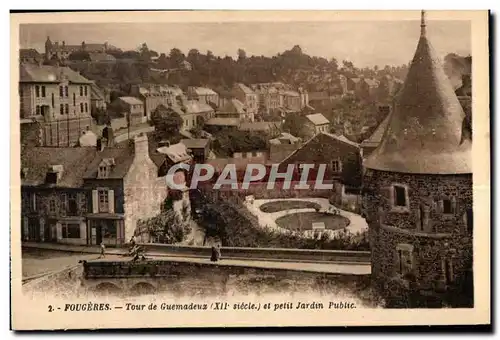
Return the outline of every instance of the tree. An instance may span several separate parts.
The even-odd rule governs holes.
[[[247,58],[246,53],[243,49],[238,49],[238,53],[237,51],[238,57],[238,61],[243,61]]]
[[[181,50],[177,48],[172,48],[169,54],[169,58],[170,60],[171,66],[175,68],[179,68],[180,67],[182,62],[185,60],[185,57]]]
[[[160,104],[153,112],[151,116],[151,122],[155,129],[155,134],[158,139],[167,139],[178,138],[180,130],[183,124],[183,120],[179,114],[174,110],[170,107],[166,107]]]
[[[182,242],[190,232],[190,228],[188,223],[183,222],[181,218],[172,208],[161,212],[157,215],[142,222],[142,227],[146,229],[150,236],[156,239],[161,243],[172,244]]]

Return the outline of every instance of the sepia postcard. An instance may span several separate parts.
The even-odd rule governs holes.
[[[11,13],[11,328],[15,330],[310,326],[491,325],[489,89],[488,11],[414,11],[216,11]]]

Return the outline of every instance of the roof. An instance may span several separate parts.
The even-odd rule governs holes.
[[[286,144],[292,144],[297,142],[300,140],[299,138],[294,136],[289,133],[285,132],[282,132],[279,136],[273,139],[269,140],[270,143],[273,144],[277,145],[282,144],[282,140],[286,140],[290,142]]]
[[[390,118],[387,129],[378,148],[369,155],[365,163],[366,167],[372,169],[404,173],[435,174],[472,174],[471,146],[470,133],[467,129],[464,119],[465,115],[459,102],[435,52],[426,35],[425,21],[423,16],[421,35],[403,87],[397,99],[394,111]]]
[[[368,85],[372,87],[376,87],[379,86],[379,82],[377,80],[373,79],[365,78],[364,80]]]
[[[108,61],[113,62],[111,61],[116,61],[116,58],[113,56],[106,53],[92,52],[88,54],[90,55],[89,56],[91,60],[91,61],[98,62]]]
[[[186,145],[185,145],[181,143],[177,143],[169,146],[166,146],[158,148],[157,151],[159,153],[164,154],[169,158],[175,163],[186,161],[191,159],[191,157],[188,153]]]
[[[88,165],[85,172],[83,176],[84,179],[93,178],[97,177],[98,168],[103,159],[108,158],[113,158],[115,166],[112,166],[109,174],[107,178],[110,179],[119,179],[124,178],[127,174],[131,165],[132,165],[134,158],[134,151],[130,148],[126,147],[124,148],[106,148],[99,152],[95,151],[95,156],[91,162],[87,163]]]
[[[202,139],[196,138],[198,139],[181,139],[180,143],[184,144],[188,149],[204,148],[208,145],[209,141],[208,139]]]
[[[134,97],[126,96],[124,97],[119,97],[118,99],[130,105],[141,105],[144,103],[139,99]]]
[[[223,112],[227,112],[236,113],[240,114],[245,113],[245,106],[242,102],[237,99],[233,98],[225,103],[225,105],[218,111]]]
[[[328,124],[330,123],[326,117],[324,117],[321,113],[318,113],[314,114],[306,115],[306,118],[314,124],[317,125],[321,125]]]
[[[87,166],[95,156],[96,152],[95,147],[79,147],[75,148],[69,147],[36,147],[28,150],[21,157],[21,168],[27,168],[27,172],[24,178],[21,179],[21,184],[27,186],[41,186],[45,185],[47,172],[50,166],[55,165],[62,165],[63,169],[62,176],[57,185],[57,186],[62,187],[74,188],[79,187],[83,184],[83,176]]]
[[[217,93],[211,89],[210,88],[200,87],[193,87],[192,90],[198,95],[217,95]]]
[[[239,129],[243,131],[267,131],[273,129],[277,129],[280,125],[276,122],[242,122],[240,125]]]
[[[20,64],[20,82],[27,82],[31,83],[36,82],[56,83],[60,82],[65,79],[68,79],[69,82],[79,84],[88,84],[92,83],[92,82],[73,70],[68,67],[60,66],[45,65],[25,64]]]
[[[184,103],[184,105],[186,109],[186,113],[195,113],[210,112],[215,110],[208,104],[194,100],[189,100]]]
[[[390,115],[389,113],[386,117],[379,125],[375,130],[371,136],[363,141],[362,140],[361,146],[364,147],[377,147],[380,143],[387,127],[390,119]]]
[[[241,83],[236,83],[235,86],[242,90],[245,94],[255,94],[255,92],[247,86],[245,84]]]
[[[307,141],[299,148],[298,148],[279,163],[283,163],[288,160],[294,155],[301,150],[307,147],[308,144],[314,141],[322,138],[324,139],[325,137],[332,140],[341,142],[351,146],[355,148],[359,149],[359,145],[356,143],[349,140],[345,137],[343,136],[339,136],[334,134],[321,132],[312,137]]]
[[[39,52],[35,49],[20,49],[19,52],[21,58],[37,58],[41,56]]]
[[[217,118],[212,118],[208,120],[205,124],[206,125],[210,125],[229,126],[239,126],[240,122],[239,118],[219,118],[215,117]]]
[[[91,86],[91,98],[95,100],[105,100],[105,97],[103,91],[94,83],[92,83]]]

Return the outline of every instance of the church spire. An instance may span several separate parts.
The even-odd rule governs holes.
[[[426,14],[425,10],[422,10],[421,13],[421,26],[420,24],[421,30],[421,35],[423,38],[426,34]]]

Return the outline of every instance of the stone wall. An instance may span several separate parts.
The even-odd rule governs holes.
[[[472,175],[419,175],[394,173],[378,171],[368,169],[364,178],[363,201],[363,211],[370,226],[370,240],[372,252],[372,276],[374,283],[388,295],[400,295],[398,303],[405,299],[399,289],[418,292],[418,296],[426,294],[443,296],[447,292],[453,291],[464,296],[451,296],[447,303],[453,305],[459,300],[467,300],[472,298],[470,288],[465,286],[472,269],[472,226],[467,225],[467,211],[472,209]],[[407,208],[400,210],[392,206],[392,183],[407,186]],[[411,272],[401,275],[400,256],[397,249],[399,245],[408,245],[414,249],[410,252]],[[453,199],[456,205],[453,213],[444,214],[439,202],[444,199]],[[446,271],[451,272],[451,281],[444,276]],[[423,209],[429,214],[424,224]],[[416,303],[423,299],[415,298]]]

